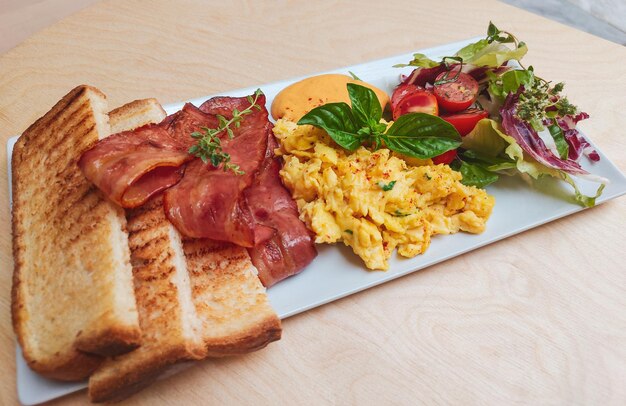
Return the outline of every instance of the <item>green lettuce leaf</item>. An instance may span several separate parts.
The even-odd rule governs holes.
[[[565,172],[557,169],[547,167],[529,157],[525,157],[521,147],[514,139],[503,132],[501,127],[496,121],[489,119],[483,119],[476,126],[473,131],[463,138],[463,143],[462,147],[479,154],[483,154],[490,157],[496,157],[499,153],[514,161],[517,172],[527,175],[535,180],[548,176],[562,180],[572,186],[574,190],[573,200],[584,207],[591,207],[595,205],[595,201],[601,194],[605,186],[602,183],[597,190],[595,196],[587,196],[581,193],[573,178]],[[506,164],[498,169],[507,169],[511,166]],[[488,167],[489,170],[498,170],[493,167]]]
[[[498,127],[499,127],[498,123],[490,119],[481,119],[476,125],[473,130],[462,139],[462,148],[474,151],[487,156],[494,157],[503,152],[507,145],[507,142],[501,137],[493,134],[495,131],[499,131]]]
[[[521,42],[517,48],[512,49],[501,43],[495,41],[490,43],[487,39],[482,39],[474,43],[468,45],[459,50],[455,55],[463,58],[463,62],[477,66],[499,67],[505,62],[512,59],[517,60],[521,60],[528,50],[527,46]]]
[[[407,64],[397,64],[392,66],[398,68],[402,67],[411,66],[427,68],[430,68],[441,65],[441,62],[437,62],[429,58],[425,55],[421,53],[415,53],[412,60]]]

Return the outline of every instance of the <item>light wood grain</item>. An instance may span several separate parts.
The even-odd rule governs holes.
[[[625,249],[626,199],[622,198],[500,242],[395,281],[284,321],[284,339],[260,352],[243,357],[207,362],[151,387],[132,399],[133,404],[450,404],[622,404],[626,398],[626,259]],[[47,29],[0,57],[0,142],[23,130],[75,85],[87,82],[107,92],[112,107],[136,98],[157,97],[163,103],[317,72],[479,35],[491,19],[524,39],[531,48],[527,60],[548,79],[566,80],[568,95],[593,117],[581,126],[622,170],[626,170],[625,116],[626,97],[625,48],[494,1],[412,1],[355,3],[335,1],[256,2],[132,1],[113,0],[101,2]],[[15,404],[14,340],[10,320],[11,250],[5,150],[1,146],[0,159],[0,359],[0,404]],[[82,404],[86,395],[78,393],[54,404]]]
[[[97,0],[0,0],[0,53],[4,53],[18,44],[36,32],[54,23],[75,12],[95,3]]]

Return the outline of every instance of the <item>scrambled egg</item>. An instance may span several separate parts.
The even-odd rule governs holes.
[[[494,198],[481,189],[460,184],[461,174],[444,165],[433,165],[431,160],[423,161],[404,157],[387,149],[372,151],[362,147],[351,153],[337,146],[323,130],[310,126],[299,126],[288,120],[278,120],[273,130],[280,144],[279,154],[283,155],[285,165],[279,174],[299,206],[300,217],[315,234],[315,243],[334,243],[342,241],[361,257],[369,269],[387,269],[389,256],[397,248],[399,254],[405,257],[413,257],[424,252],[428,248],[432,235],[455,233],[459,231],[481,234],[494,205]]]

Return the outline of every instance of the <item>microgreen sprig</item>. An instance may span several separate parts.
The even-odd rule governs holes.
[[[488,28],[487,35],[486,40],[487,38],[488,43],[496,42],[503,43],[514,43],[516,48],[518,48],[524,45],[524,42],[520,42],[514,35],[509,32],[498,29],[494,24],[490,21]]]
[[[251,105],[243,110],[233,109],[232,114],[232,118],[228,119],[222,115],[216,115],[218,122],[218,128],[201,127],[201,131],[195,131],[189,135],[198,142],[189,148],[188,153],[199,158],[205,163],[209,163],[216,168],[222,167],[224,171],[230,170],[239,175],[246,173],[240,169],[239,165],[231,163],[231,155],[223,151],[221,141],[219,135],[225,131],[229,139],[234,138],[233,128],[239,128],[244,116],[252,113],[254,109],[261,111],[261,106],[257,104],[258,99],[263,93],[259,88],[254,92],[254,97],[251,95],[247,96],[247,100]]]
[[[442,77],[442,78],[434,82],[435,86],[453,82],[457,81],[459,77],[463,67],[463,58],[454,56],[447,56],[442,59],[442,63],[445,65],[446,71]],[[452,71],[452,68],[458,66],[458,69],[456,69],[452,78],[449,77]],[[454,61],[459,64],[450,64],[449,60]]]

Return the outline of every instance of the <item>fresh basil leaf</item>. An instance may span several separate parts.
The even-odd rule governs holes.
[[[568,158],[569,154],[569,146],[564,136],[562,129],[558,125],[554,124],[547,127],[556,145],[560,158],[564,160]]]
[[[461,137],[455,128],[450,124],[439,117],[423,113],[409,113],[399,117],[383,136],[386,146],[393,151],[410,156],[422,159],[432,158],[450,150],[457,148],[461,143]]]
[[[483,188],[488,185],[495,182],[499,179],[498,175],[488,170],[479,164],[475,164],[463,161],[460,161],[460,164],[457,169],[462,175],[461,183],[468,186],[475,186],[481,188]]]
[[[315,108],[309,112],[298,121],[297,125],[311,125],[325,130],[329,135],[337,144],[346,149],[352,151],[357,149],[361,144],[360,138],[357,134],[358,128],[356,121],[350,108],[346,103],[340,102],[338,103],[329,103]]]
[[[440,63],[433,60],[429,58],[425,55],[421,53],[415,53],[412,60],[407,64],[397,64],[392,66],[397,68],[401,67],[412,66],[418,67],[429,68],[435,67],[440,65]]]
[[[352,83],[347,83],[347,89],[351,102],[353,114],[360,126],[372,126],[379,123],[379,122],[382,117],[382,108],[378,99],[374,91],[364,86]]]

